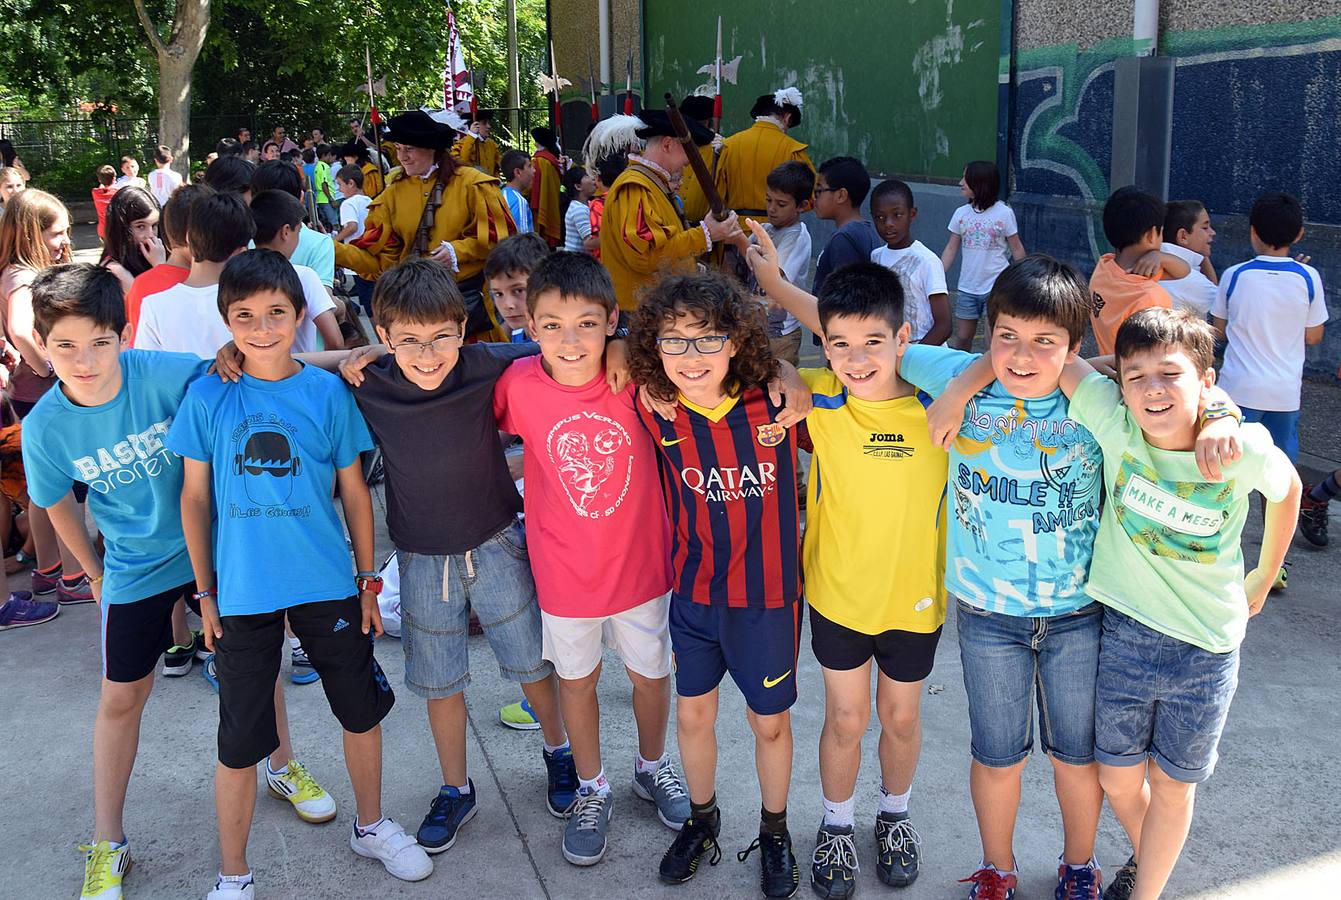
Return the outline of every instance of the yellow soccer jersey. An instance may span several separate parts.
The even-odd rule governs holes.
[[[829,369],[802,369],[799,373],[813,392],[814,408],[806,422],[815,448],[808,489],[803,558],[806,597],[826,619],[865,634],[878,634],[892,629],[931,634],[945,621],[946,597],[944,586],[947,453],[931,445],[923,402],[916,396],[874,402],[850,396]]]

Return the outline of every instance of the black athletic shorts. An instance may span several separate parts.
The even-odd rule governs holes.
[[[112,682],[127,683],[138,681],[151,674],[164,652],[173,646],[171,614],[177,600],[185,599],[192,610],[198,613],[198,605],[192,598],[195,586],[193,581],[141,600],[125,603],[101,603],[101,641],[104,678]]]
[[[285,616],[318,674],[330,708],[345,730],[361,734],[377,726],[395,704],[393,691],[374,657],[372,637],[361,632],[361,606],[357,595],[345,599],[306,603],[269,613],[221,617],[223,636],[215,641],[215,664],[220,686],[218,744],[218,761],[231,768],[249,768],[267,757],[280,745],[275,724],[274,692],[285,644]]]
[[[858,668],[873,658],[882,673],[893,681],[909,683],[923,680],[931,673],[941,632],[940,628],[931,633],[919,633],[893,629],[876,635],[862,633],[833,622],[821,615],[812,604],[810,611],[812,649],[818,662],[825,668],[843,671]]]

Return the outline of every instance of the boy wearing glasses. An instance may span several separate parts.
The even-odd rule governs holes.
[[[406,688],[425,699],[443,777],[417,835],[418,843],[433,855],[453,846],[459,828],[476,813],[476,796],[466,768],[466,708],[463,692],[470,679],[467,642],[469,612],[476,612],[505,679],[519,683],[543,730],[549,812],[560,817],[574,800],[579,783],[562,721],[553,666],[542,658],[541,620],[523,527],[516,518],[523,506],[504,458],[493,410],[495,384],[513,361],[539,352],[536,343],[462,345],[467,314],[464,300],[449,270],[431,259],[409,259],[377,278],[372,302],[378,337],[392,352],[379,360],[375,349],[353,357],[341,369],[382,450],[386,473],[387,524],[399,565]]]

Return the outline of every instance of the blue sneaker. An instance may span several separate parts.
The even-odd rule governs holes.
[[[60,607],[57,603],[34,600],[31,591],[11,592],[8,600],[0,608],[0,631],[44,623],[53,619],[59,614]]]
[[[219,680],[216,673],[215,654],[209,652],[204,661],[202,667],[202,676],[207,682],[217,695],[219,691]]]
[[[429,854],[436,854],[446,851],[454,845],[459,829],[476,814],[477,808],[473,781],[468,780],[469,793],[463,795],[458,788],[444,785],[434,800],[416,835],[416,842]]]
[[[1073,867],[1066,865],[1064,860],[1059,861],[1058,882],[1054,894],[1055,900],[1100,900],[1102,888],[1100,871],[1095,860],[1091,859],[1085,866]]]
[[[316,682],[320,677],[303,648],[299,647],[291,650],[291,682],[298,685],[304,685]]]
[[[566,819],[575,800],[580,783],[577,775],[570,748],[564,747],[551,754],[547,751],[542,752],[547,771],[547,806],[550,814],[558,818]]]

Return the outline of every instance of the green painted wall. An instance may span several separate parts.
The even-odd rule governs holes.
[[[769,0],[688,4],[681,0],[644,0],[645,72],[650,97],[670,89],[678,98],[711,79],[696,72],[714,58],[717,16],[722,15],[724,58],[742,57],[737,85],[723,84],[725,134],[749,125],[748,111],[756,96],[793,83],[805,94],[804,120],[793,136],[809,144],[816,164],[833,155],[852,155],[864,160],[874,173],[958,178],[968,160],[996,158],[998,56],[1001,0]]]

